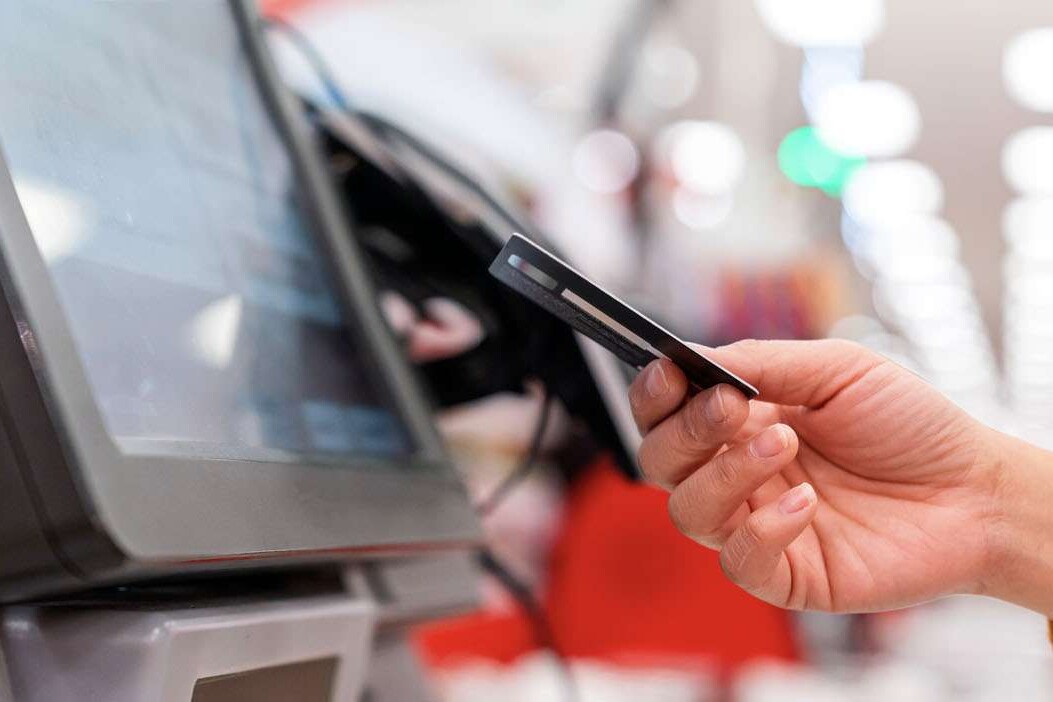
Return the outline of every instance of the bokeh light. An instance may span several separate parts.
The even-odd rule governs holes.
[[[852,172],[842,195],[846,213],[859,223],[874,223],[899,214],[935,215],[942,209],[944,201],[944,189],[938,175],[925,164],[912,160],[903,159],[867,163]]]
[[[698,63],[693,55],[682,46],[667,44],[655,44],[647,47],[643,55],[643,67],[646,79],[642,81],[644,93],[650,101],[661,108],[672,109],[679,107],[686,103],[694,93],[698,83],[699,73]]]
[[[1034,110],[1044,112],[1053,112],[1053,27],[1042,27],[1019,34],[1007,46],[1003,59],[1003,78],[1009,94],[1022,105]]]
[[[821,139],[832,148],[847,155],[873,157],[892,157],[899,156],[913,147],[919,137],[921,126],[920,112],[914,100],[908,92],[898,85],[884,81],[865,81],[838,85],[823,94],[815,110],[815,124]]]
[[[1006,179],[1013,188],[1019,192],[1027,194],[1053,194],[1053,127],[1042,126],[1024,129],[1012,135],[1003,147],[1002,156],[1002,167]],[[1049,68],[1049,80],[1053,83],[1053,62]]]
[[[897,267],[905,259],[943,258],[952,259],[960,253],[960,243],[958,237],[949,223],[939,217],[920,215],[890,215],[869,226],[870,235],[862,242],[858,252],[880,270]]]
[[[663,131],[656,140],[656,147],[660,157],[667,162],[674,176],[681,185],[697,193],[716,195],[726,193],[734,188],[742,178],[746,160],[745,148],[739,135],[725,124],[709,121],[684,121],[675,124]]]
[[[687,188],[677,188],[673,195],[672,202],[674,214],[681,223],[693,229],[703,230],[716,228],[726,222],[733,211],[734,199],[730,193],[711,195],[695,192]]]
[[[785,137],[778,148],[777,156],[780,169],[788,179],[799,185],[821,189],[831,195],[839,195],[854,172],[865,163],[864,159],[844,155],[826,145],[819,137],[814,128],[805,126],[794,130]]]
[[[814,120],[816,110],[821,99],[829,90],[837,86],[860,81],[862,77],[865,53],[861,47],[854,46],[844,47],[820,47],[803,49],[804,59],[799,87],[801,101],[809,118]]]
[[[1025,197],[1014,200],[1003,213],[1003,232],[1011,250],[1025,257],[1042,255],[1053,251],[1053,197]]]
[[[790,44],[806,47],[859,45],[868,43],[884,26],[885,13],[883,0],[756,0],[757,10],[767,27],[780,39]]]
[[[633,142],[625,135],[618,131],[605,129],[591,132],[583,137],[574,149],[572,157],[573,172],[580,182],[593,191],[607,194],[620,192],[626,189],[636,177],[639,167],[639,154]]]

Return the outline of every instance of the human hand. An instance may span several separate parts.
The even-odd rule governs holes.
[[[405,340],[407,354],[412,362],[423,363],[454,357],[479,345],[485,336],[481,322],[471,312],[458,302],[447,298],[429,298],[423,305],[426,316],[420,316],[415,308],[401,295],[388,291],[381,294],[380,299],[381,308],[388,322],[396,333]]]
[[[750,402],[731,386],[718,386],[689,398],[685,375],[667,360],[653,362],[630,387],[630,400],[644,439],[638,457],[646,477],[671,491],[668,510],[677,528],[700,544],[720,550],[722,567],[732,580],[756,596],[780,607],[834,611],[871,611],[900,607],[952,593],[988,593],[1048,612],[1053,608],[1053,581],[1017,571],[1053,572],[1052,559],[1035,548],[1051,510],[1040,505],[1049,481],[1035,477],[1036,451],[979,423],[916,375],[855,343],[831,341],[743,342],[704,352],[760,389],[760,399]],[[1021,459],[1014,471],[1003,470],[1009,456]],[[1028,514],[1028,524],[1016,523],[1016,512]],[[1053,542],[1053,527],[1045,535]]]

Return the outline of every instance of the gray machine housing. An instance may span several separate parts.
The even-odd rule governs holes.
[[[299,456],[284,462],[198,456],[140,456],[121,452],[106,431],[60,305],[6,166],[0,154],[0,493],[5,497],[0,516],[0,602],[59,595],[72,590],[149,578],[236,569],[465,552],[479,544],[480,530],[462,485],[443,451],[418,386],[373,302],[375,293],[304,119],[282,87],[263,44],[259,20],[251,0],[229,0],[259,88],[293,160],[315,231],[332,262],[341,302],[360,323],[357,333],[375,349],[380,371],[412,433],[418,452],[398,465],[367,457],[344,460],[338,467]]]

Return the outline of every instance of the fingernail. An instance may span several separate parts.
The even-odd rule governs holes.
[[[750,451],[756,458],[768,458],[776,456],[784,450],[788,444],[788,438],[786,430],[781,426],[776,425],[768,428],[752,440],[750,444]]]
[[[653,398],[659,397],[667,392],[669,387],[664,370],[660,363],[654,363],[648,371],[645,386],[647,393]]]
[[[723,397],[723,391],[721,387],[717,386],[705,406],[705,413],[707,418],[711,423],[718,424],[723,423],[727,418],[727,413]]]
[[[781,497],[779,504],[779,511],[783,514],[788,515],[797,513],[807,508],[816,501],[816,494],[813,487],[808,483],[802,483],[791,490]]]

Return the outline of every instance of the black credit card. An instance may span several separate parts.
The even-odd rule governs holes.
[[[758,395],[757,389],[718,364],[706,358],[667,330],[604,290],[562,261],[522,236],[514,234],[488,268],[491,275],[606,348],[627,363],[639,369],[658,358],[666,357],[682,370],[693,385],[701,389],[725,383],[737,388],[750,399]]]

